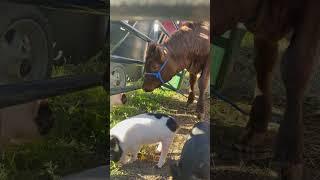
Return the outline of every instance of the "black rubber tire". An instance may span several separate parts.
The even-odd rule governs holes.
[[[52,34],[50,25],[47,19],[40,10],[36,7],[31,5],[19,4],[15,3],[1,2],[0,5],[0,38],[4,36],[11,28],[13,28],[15,23],[20,22],[32,22],[41,34],[31,35],[36,38],[30,38],[31,45],[32,49],[32,59],[36,59],[36,61],[39,66],[39,69],[36,69],[38,66],[37,64],[34,74],[30,75],[30,79],[26,80],[33,80],[45,79],[51,76],[52,68],[53,51],[52,44]],[[38,115],[35,120],[38,127],[39,133],[43,135],[48,133],[49,129],[53,128],[53,120],[51,116],[51,112],[47,103],[44,106],[42,102],[39,109]],[[5,58],[7,57],[10,61],[11,56],[4,52],[0,52],[0,57]],[[24,81],[25,79],[22,78],[16,81]],[[44,47],[43,44],[46,44],[47,47]],[[42,42],[38,44],[34,42]],[[5,39],[0,39],[0,40],[7,40]],[[33,68],[33,65],[30,66]],[[47,49],[44,51],[42,50]],[[44,62],[44,64],[41,63]]]
[[[52,37],[52,33],[51,28],[47,19],[37,7],[31,5],[19,4],[15,3],[1,2],[0,5],[0,37],[2,37],[3,33],[7,32],[9,26],[10,26],[17,21],[22,20],[31,20],[35,22],[40,26],[46,37],[47,45],[48,52],[35,52],[38,53],[46,53],[46,55],[44,55],[48,58],[46,59],[47,63],[46,67],[47,71],[45,76],[44,77],[40,77],[39,79],[43,79],[48,77],[52,74],[51,73],[53,54],[52,41],[53,43]],[[37,47],[34,47],[35,51],[37,51]]]

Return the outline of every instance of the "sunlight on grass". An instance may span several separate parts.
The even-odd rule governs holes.
[[[110,174],[113,176],[123,176],[128,175],[122,170],[121,170],[120,166],[113,162],[111,162],[110,165]]]
[[[49,105],[53,113],[54,125],[49,134],[45,136],[41,140],[31,143],[18,146],[11,146],[1,152],[0,157],[0,180],[5,179],[13,180],[26,179],[30,180],[47,179],[53,180],[60,179],[61,176],[82,170],[106,164],[107,134],[106,124],[107,110],[106,100],[107,94],[102,87],[97,87],[57,97],[49,98]],[[105,71],[106,64],[99,58],[95,57],[85,63],[77,65],[66,65],[53,68],[53,77],[76,74],[82,74],[88,72],[101,72]]]
[[[22,179],[22,177],[30,177],[30,179],[57,179],[61,175],[80,170],[105,163],[106,159],[105,150],[107,146],[105,141],[106,133],[106,128],[105,119],[106,115],[104,98],[105,96],[101,87],[92,89],[50,99],[50,105],[54,114],[55,122],[55,126],[47,136],[41,141],[23,145],[10,147],[3,152],[0,158],[3,163],[0,167],[0,179],[7,175],[13,179]]]
[[[173,103],[169,101],[179,101],[186,102],[185,98],[173,91],[156,89],[154,92],[150,93],[146,93],[142,90],[133,91],[126,94],[128,99],[128,101],[126,105],[122,106],[114,106],[111,113],[110,114],[110,127],[112,127],[117,123],[120,121],[132,116],[143,113],[150,112],[157,112],[169,114],[174,114],[175,110],[162,106],[162,104],[164,104]]]

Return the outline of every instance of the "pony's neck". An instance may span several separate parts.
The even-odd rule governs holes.
[[[259,7],[264,0],[214,0],[211,4],[210,10],[211,16],[210,21],[212,25],[211,26],[214,33],[214,35],[219,35],[230,29],[234,28],[237,24],[239,22],[246,23],[250,21],[255,20],[256,16],[258,15]]]
[[[187,58],[182,57],[181,52],[177,52],[179,51],[175,48],[175,45],[171,45],[170,40],[164,43],[165,46],[168,50],[168,55],[170,58],[169,62],[170,60],[171,67],[175,74],[183,70],[188,68],[190,66],[191,62],[189,62]],[[186,53],[187,52],[183,53],[186,54]]]

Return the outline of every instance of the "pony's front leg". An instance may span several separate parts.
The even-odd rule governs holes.
[[[255,97],[252,105],[250,114],[250,118],[243,133],[240,137],[239,142],[235,144],[235,148],[241,151],[251,152],[256,151],[259,147],[260,151],[265,151],[264,147],[266,147],[264,144],[268,126],[268,122],[269,122],[271,118],[272,106],[272,95],[271,91],[272,85],[272,75],[275,63],[277,59],[278,53],[278,45],[277,41],[271,40],[268,38],[263,38],[256,36],[254,40],[256,55],[254,62],[256,73],[256,79],[257,84],[256,86]]]
[[[320,51],[320,28],[319,24],[320,14],[316,12],[319,10],[316,5],[317,1],[313,1],[309,3],[306,9],[307,14],[300,20],[302,21],[296,31],[284,57],[282,65],[282,76],[286,88],[287,98],[286,109],[284,117],[280,125],[276,146],[275,159],[281,165],[281,180],[303,180],[303,165],[304,133],[303,110],[303,105],[304,95],[316,64],[319,59]]]
[[[190,90],[188,98],[187,105],[188,106],[193,103],[194,99],[195,99],[195,95],[194,90],[195,84],[197,80],[197,75],[195,74],[190,73],[189,81],[190,85]]]
[[[210,61],[208,58],[208,60],[202,71],[201,76],[199,79],[198,84],[200,94],[199,95],[199,99],[197,103],[197,107],[198,119],[203,120],[204,118],[204,112],[205,94],[206,90],[208,86],[210,74]]]

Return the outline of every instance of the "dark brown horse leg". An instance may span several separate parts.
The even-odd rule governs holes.
[[[197,103],[197,107],[198,119],[203,120],[204,116],[204,108],[205,96],[205,92],[208,86],[210,74],[210,61],[208,60],[203,70],[202,71],[200,79],[199,77],[198,85],[200,93],[199,95],[199,99]]]
[[[320,14],[319,15],[316,5],[309,4],[309,8],[306,15],[302,20],[303,20],[302,26],[298,27],[291,41],[291,43],[284,57],[282,65],[282,73],[287,95],[286,111],[283,119],[280,125],[277,142],[276,144],[275,159],[282,167],[281,176],[282,174],[282,180],[302,180],[303,174],[303,147],[304,143],[303,130],[304,130],[303,115],[302,111],[303,107],[304,94],[316,63],[320,56],[320,28],[319,24]],[[319,22],[313,22],[316,18]]]
[[[246,130],[240,138],[240,143],[235,147],[242,151],[250,151],[260,145],[264,143],[264,139],[267,131],[268,123],[271,118],[272,105],[271,98],[271,90],[272,74],[275,63],[277,59],[278,51],[278,46],[276,41],[267,40],[263,38],[255,37],[255,47],[256,53],[255,62],[255,66],[257,77],[257,85],[254,99],[251,111],[250,116],[249,122],[247,123]]]
[[[195,98],[195,96],[194,89],[197,78],[197,75],[193,74],[190,73],[189,81],[190,85],[190,90],[188,98],[187,105],[188,105],[192,104]]]

